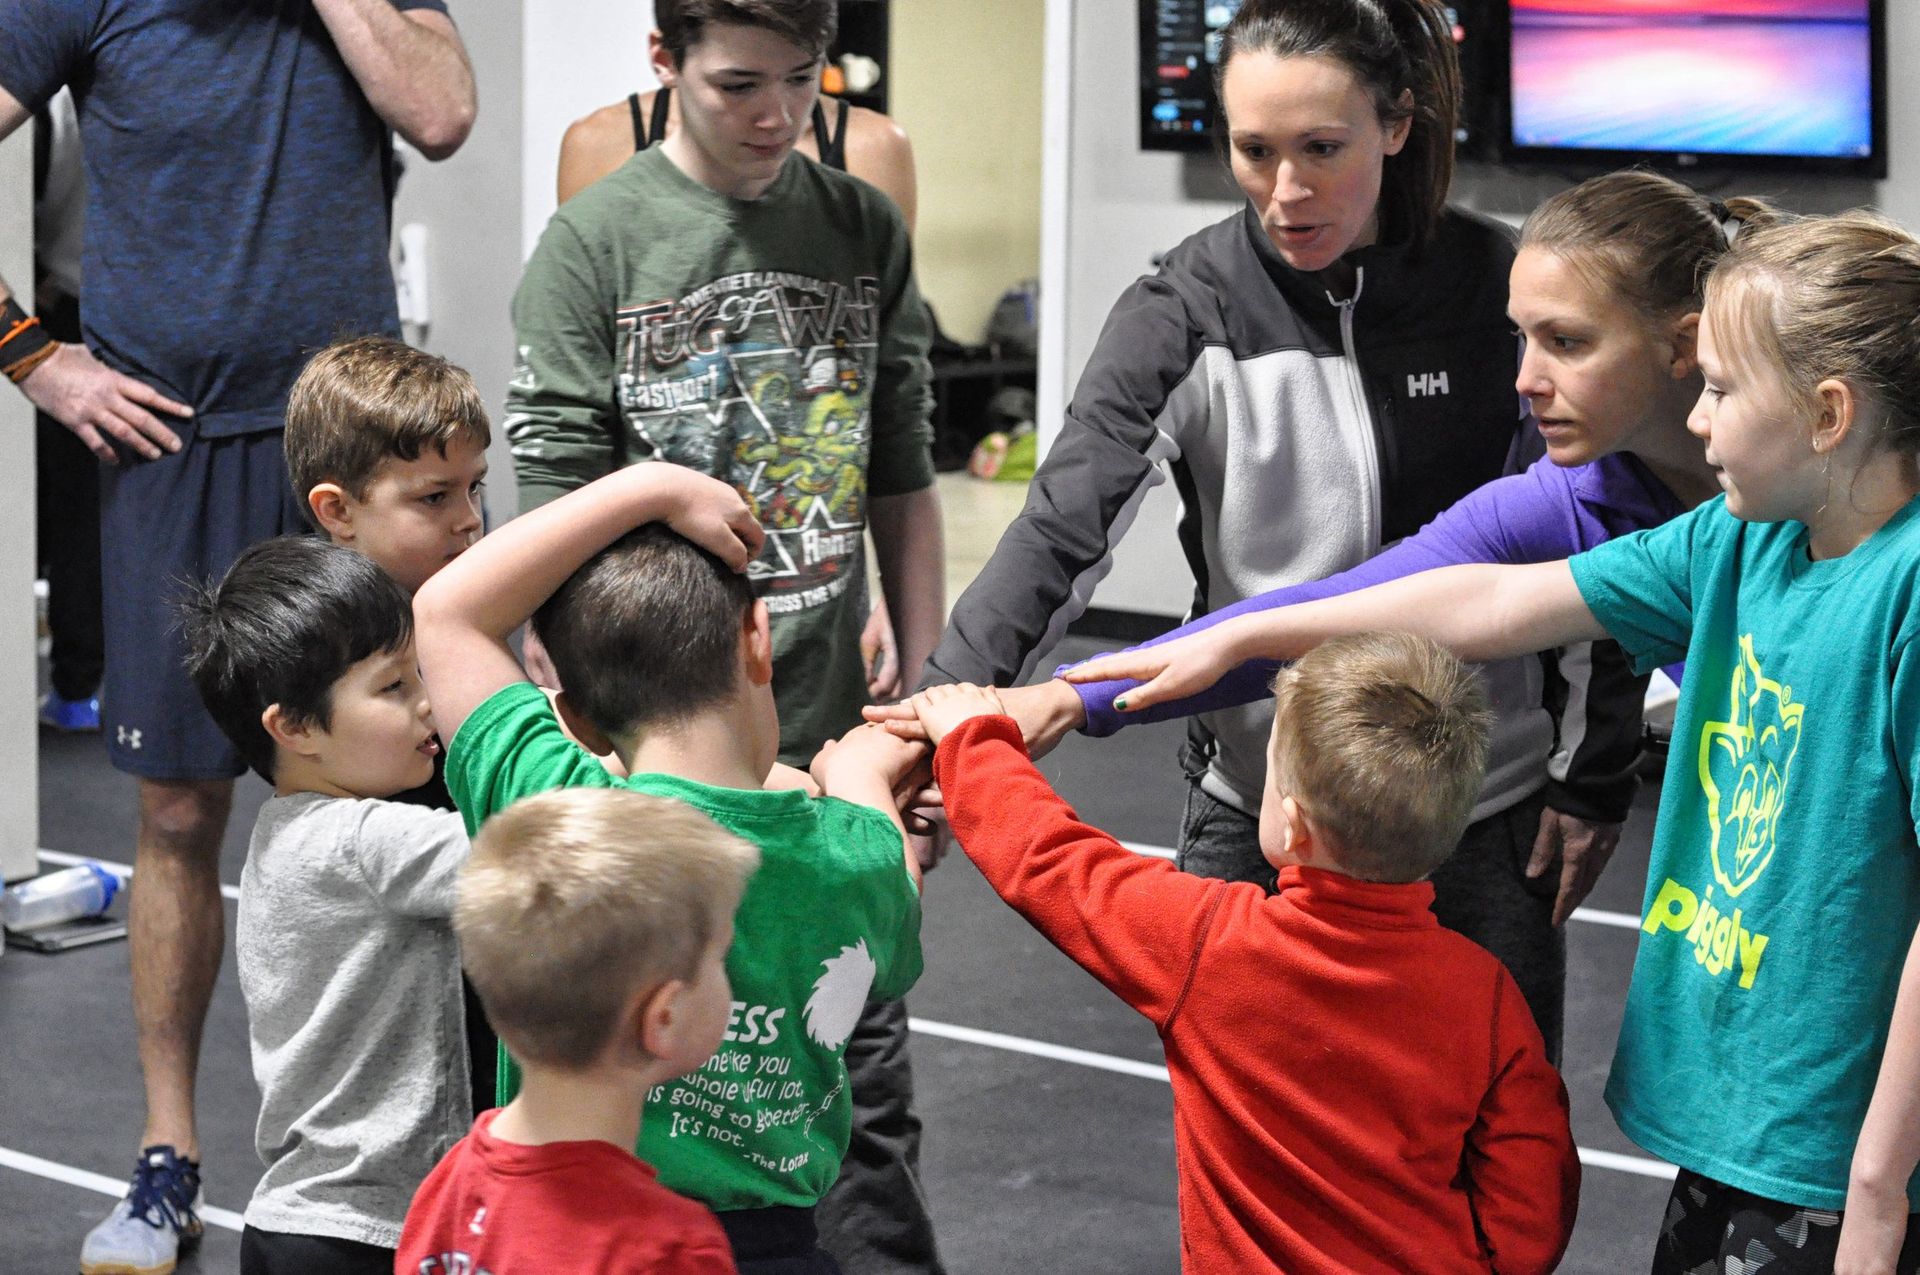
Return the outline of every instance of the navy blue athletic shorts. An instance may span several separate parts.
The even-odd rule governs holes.
[[[191,419],[163,418],[185,444],[180,452],[154,461],[126,460],[101,467],[101,554],[106,666],[101,708],[103,732],[114,767],[143,778],[181,780],[234,778],[247,768],[206,711],[186,671],[177,604],[184,583],[220,577],[245,548],[271,537],[309,530],[292,493],[278,430],[201,440]]]

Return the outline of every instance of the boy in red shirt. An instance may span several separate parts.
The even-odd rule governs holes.
[[[1561,1258],[1574,1223],[1579,1175],[1563,1086],[1515,982],[1492,955],[1435,922],[1427,877],[1457,843],[1481,780],[1487,746],[1485,701],[1471,673],[1441,647],[1405,634],[1372,634],[1325,643],[1279,677],[1260,830],[1261,852],[1279,871],[1279,891],[1186,875],[1166,861],[1137,856],[1077,818],[1027,758],[1020,731],[990,688],[934,686],[910,701],[936,750],[935,773],[956,838],[999,894],[1057,946],[1155,1024],[1164,1042],[1174,1093],[1184,1271],[1545,1273]]]
[[[730,1275],[736,1270],[727,1237],[707,1207],[669,1191],[634,1153],[648,1088],[699,1068],[720,1044],[732,1007],[725,962],[741,892],[759,862],[758,850],[684,803],[621,789],[569,788],[529,797],[503,810],[482,826],[460,875],[454,922],[466,969],[497,1031],[523,1066],[522,1088],[506,1108],[485,1112],[424,1181],[410,1207],[394,1264],[397,1275],[566,1271],[571,1275]]]

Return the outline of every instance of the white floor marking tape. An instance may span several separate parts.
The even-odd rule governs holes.
[[[133,866],[123,863],[43,849],[38,852],[42,860],[63,866],[76,866],[87,862],[97,863],[106,870],[124,879],[130,878],[134,871]],[[239,897],[239,887],[223,884],[219,887],[222,895],[227,899],[237,901]]]
[[[1581,1147],[1578,1151],[1578,1158],[1584,1166],[1607,1169],[1672,1181],[1677,1175],[1677,1169],[1672,1165],[1657,1160]]]
[[[925,1035],[1014,1052],[1152,1080],[1170,1081],[1165,1066],[1041,1041],[915,1017],[908,1020],[911,1030]],[[0,1167],[10,1167],[115,1196],[124,1194],[125,1184],[112,1179],[0,1148]],[[1665,1162],[1580,1147],[1579,1153],[1582,1164],[1646,1176],[1671,1179],[1676,1171]],[[1623,928],[1639,928],[1640,920],[1627,914],[1583,908],[1575,910],[1574,919]],[[202,1215],[214,1223],[236,1230],[241,1226],[238,1215],[219,1209],[202,1209]],[[1121,842],[1129,850],[1155,857],[1173,859],[1174,850],[1149,844]],[[83,856],[44,850],[39,855],[48,862],[69,866],[89,861]],[[129,865],[103,860],[91,860],[119,875],[130,876],[133,870]],[[222,884],[221,891],[228,899],[238,899],[239,888]]]
[[[913,1017],[909,1017],[909,1028],[920,1034],[1045,1058],[1137,1077],[1171,1083],[1167,1067],[1121,1057],[1057,1045],[1047,1042]],[[1670,1180],[1677,1172],[1674,1167],[1658,1160],[1581,1147],[1577,1148],[1580,1161],[1587,1166]]]
[[[1641,919],[1630,914],[1582,907],[1572,913],[1573,920],[1617,928],[1638,929],[1641,925]],[[1170,860],[1175,859],[1176,853],[1172,848],[1152,844],[1120,841],[1122,847],[1138,854]]]
[[[47,1179],[78,1187],[117,1199],[125,1195],[128,1184],[126,1179],[116,1179],[0,1147],[0,1167],[10,1168]],[[198,1211],[199,1216],[207,1223],[235,1232],[242,1230],[243,1220],[240,1214],[224,1209],[203,1205]]]

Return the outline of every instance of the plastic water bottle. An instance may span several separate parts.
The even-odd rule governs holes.
[[[121,879],[97,863],[89,863],[41,876],[7,889],[0,896],[0,921],[6,928],[21,931],[45,927],[103,913],[107,910],[121,887]]]

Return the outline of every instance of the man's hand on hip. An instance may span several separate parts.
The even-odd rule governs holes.
[[[182,417],[192,416],[192,408],[172,400],[139,381],[105,367],[82,344],[64,343],[20,382],[20,388],[39,410],[59,421],[104,462],[119,464],[116,442],[147,461],[181,449],[180,439],[152,412],[159,411]]]

